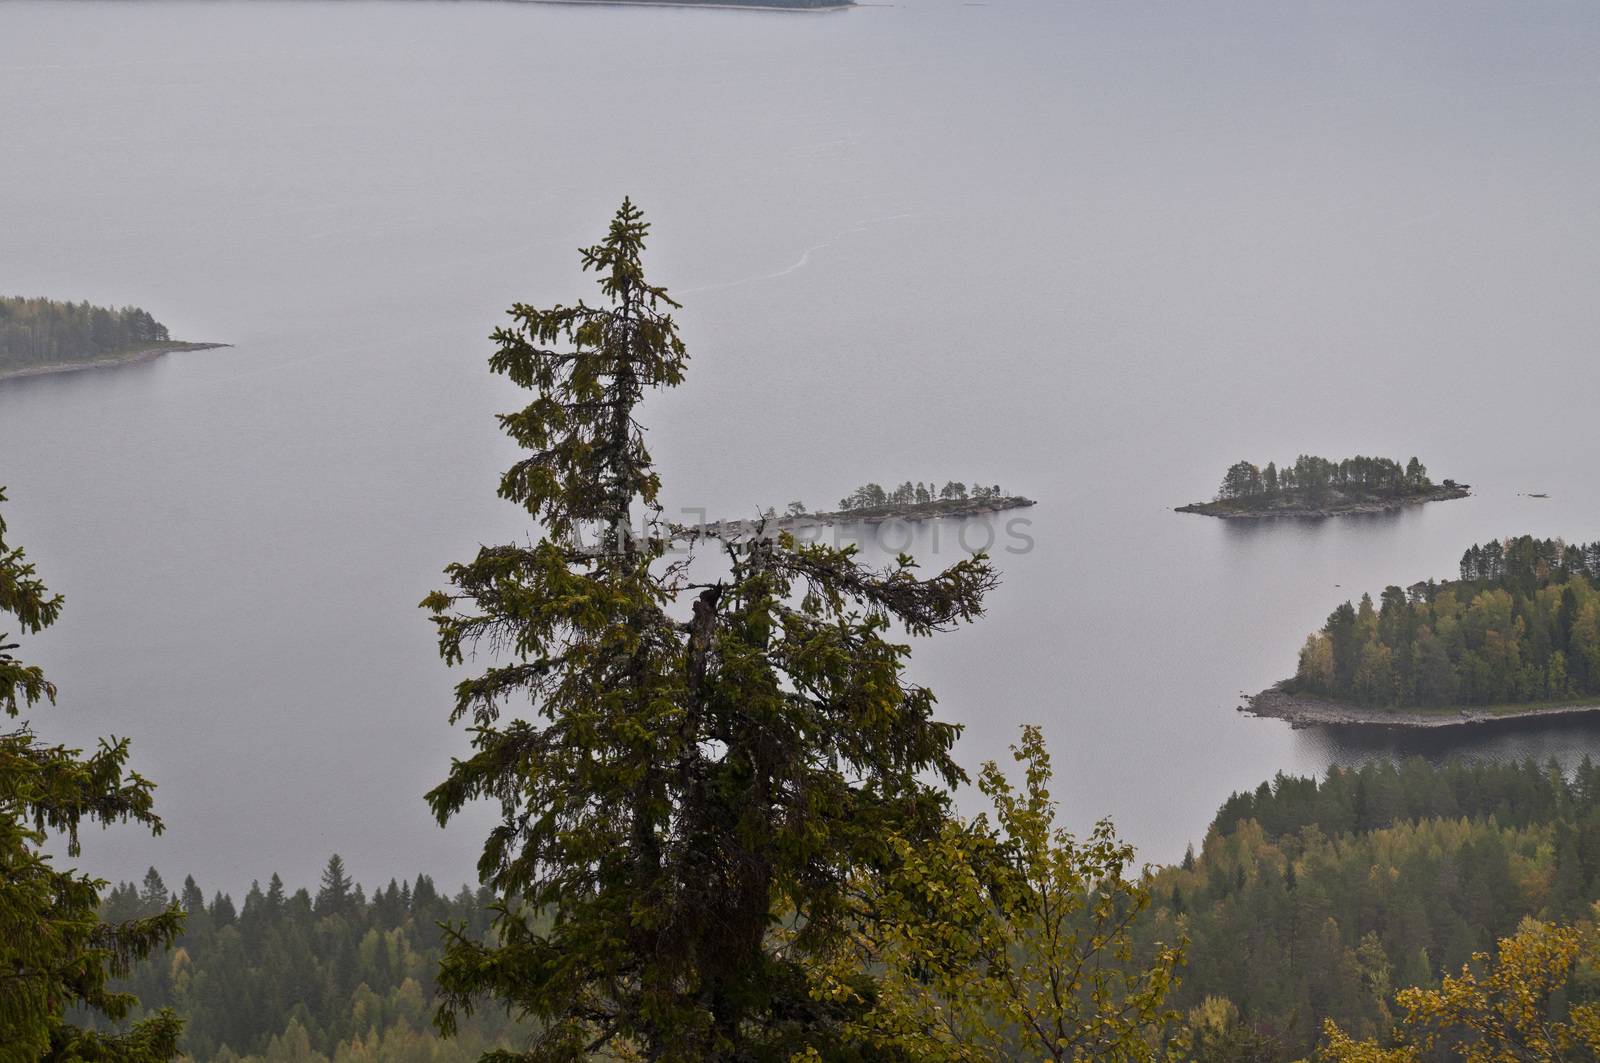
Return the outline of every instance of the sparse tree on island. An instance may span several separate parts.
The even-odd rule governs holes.
[[[847,511],[887,506],[914,505],[926,504],[939,500],[953,501],[966,499],[991,500],[1005,497],[1000,485],[974,485],[970,490],[962,483],[949,480],[942,489],[936,489],[933,483],[905,481],[887,493],[880,485],[873,483],[864,484],[839,502],[838,510]]]
[[[807,514],[807,510],[805,504],[801,501],[797,500],[789,503],[786,509],[785,515],[790,518],[803,516]]]
[[[905,679],[906,645],[889,634],[894,624],[919,637],[977,617],[995,574],[980,555],[923,580],[904,556],[884,572],[863,567],[852,550],[797,544],[791,536],[726,546],[727,575],[711,586],[689,583],[684,562],[666,563],[667,538],[653,521],[642,535],[603,532],[592,546],[580,541],[587,527],[625,528],[636,506],[652,511],[660,484],[634,415],[645,390],[680,384],[687,361],[666,291],[646,281],[641,263],[647,227],[636,207],[625,201],[603,242],[583,252],[583,266],[599,274],[602,306],[513,307],[511,323],[496,332],[491,368],[536,393],[528,406],[500,420],[528,453],[503,476],[500,491],[546,531],[537,544],[494,546],[447,570],[452,589],[427,596],[445,662],[461,666],[477,646],[496,651],[488,665],[459,683],[452,718],[472,721],[474,749],[427,798],[442,824],[484,797],[498,802],[502,822],[488,836],[478,868],[499,899],[490,936],[452,929],[439,978],[439,1026],[447,1034],[486,997],[537,1019],[540,1031],[530,1051],[495,1059],[577,1060],[599,1052],[669,1061],[783,1059],[807,1050],[831,1054],[856,1006],[814,998],[806,976],[813,959],[847,937],[857,921],[849,884],[887,856],[886,839],[933,840],[946,819],[945,785],[962,777],[949,755],[958,728],[934,720],[932,694]]]
[[[1247,461],[1239,461],[1229,467],[1220,486],[1217,497],[1222,500],[1244,499],[1260,493],[1262,483],[1260,469]]]
[[[861,485],[852,495],[840,501],[840,510],[848,510],[879,507],[889,504],[892,496],[880,485],[875,483],[868,483]]]

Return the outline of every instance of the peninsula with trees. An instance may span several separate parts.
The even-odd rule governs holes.
[[[220,348],[227,344],[173,341],[168,329],[143,308],[128,306],[118,309],[44,298],[0,296],[0,379],[73,371],[146,361],[169,352]]]
[[[1345,724],[1405,727],[1439,727],[1600,710],[1600,542],[1581,545],[1526,536],[1471,546],[1461,557],[1458,580],[1386,587],[1376,605],[1370,596],[1340,605],[1302,647],[1295,676],[1250,699],[1248,711],[1301,724]]]
[[[918,521],[976,516],[1036,505],[1033,499],[1007,492],[999,484],[987,485],[947,481],[940,487],[936,481],[916,482],[907,481],[888,489],[877,483],[865,483],[839,501],[835,510],[811,512],[803,501],[791,501],[780,514],[776,507],[769,507],[758,517],[740,520],[723,520],[707,523],[703,530],[714,535],[739,535],[759,532],[788,531],[843,524],[880,524],[892,521]]]
[[[1227,470],[1214,500],[1177,507],[1176,511],[1233,519],[1316,518],[1355,513],[1374,513],[1420,503],[1467,497],[1470,493],[1469,486],[1447,479],[1436,485],[1429,477],[1426,467],[1414,456],[1405,464],[1385,458],[1359,456],[1336,461],[1314,456],[1303,455],[1281,467],[1270,461],[1263,469],[1247,461],[1238,461]]]

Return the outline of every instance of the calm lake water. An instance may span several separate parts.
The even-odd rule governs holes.
[[[170,829],[157,841],[126,828],[88,837],[84,864],[117,878],[151,865],[233,891],[275,870],[307,883],[332,850],[366,883],[425,869],[455,883],[469,877],[483,820],[439,831],[420,798],[467,745],[446,723],[450,686],[417,603],[449,561],[527,530],[493,488],[512,452],[490,417],[518,399],[485,371],[486,336],[507,304],[584,295],[575,253],[631,194],[656,224],[650,269],[680,297],[693,359],[688,385],[646,410],[671,505],[736,516],[796,498],[822,506],[865,479],[994,480],[1035,497],[1026,552],[995,551],[1006,580],[979,626],[920,644],[916,669],[966,731],[964,762],[1002,754],[1024,721],[1048,728],[1065,816],[1078,827],[1109,814],[1149,860],[1175,860],[1231,790],[1396,749],[1237,715],[1238,698],[1291,672],[1301,640],[1344,597],[1452,572],[1466,544],[1508,534],[1599,538],[1600,8],[1590,4],[912,2],[821,14],[423,2],[0,2],[0,291],[146,306],[183,338],[235,344],[141,366],[0,384],[0,467],[13,533],[69,602],[63,623],[27,648],[63,688],[61,706],[35,715],[47,738],[129,735]],[[1435,474],[1473,483],[1475,497],[1384,517],[1250,527],[1169,512],[1211,492],[1228,462],[1299,454],[1421,456]],[[1600,747],[1598,722],[1477,735],[1455,747],[1480,754],[1573,757]],[[960,556],[948,526],[918,532],[927,564]]]

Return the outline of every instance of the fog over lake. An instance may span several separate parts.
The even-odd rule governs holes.
[[[274,871],[306,884],[334,850],[363,883],[426,870],[453,884],[469,878],[487,816],[437,829],[420,797],[467,747],[419,600],[451,561],[530,530],[494,486],[514,453],[491,417],[521,400],[486,371],[487,336],[511,301],[564,301],[592,291],[575,256],[630,194],[655,224],[647,265],[679,297],[692,358],[687,385],[645,409],[670,506],[738,517],[797,498],[824,508],[863,480],[993,481],[1037,499],[1024,534],[994,543],[1004,582],[979,625],[918,644],[915,671],[966,730],[963,763],[1002,754],[1024,721],[1047,728],[1065,818],[1079,829],[1108,814],[1151,861],[1176,860],[1232,789],[1394,751],[1394,743],[1305,731],[1235,713],[1239,698],[1291,673],[1301,641],[1344,598],[1453,572],[1467,544],[1513,533],[1600,539],[1600,6],[1550,3],[1114,3],[924,0],[826,14],[434,2],[0,2],[0,291],[147,307],[180,338],[235,344],[131,367],[0,383],[0,472],[12,534],[69,604],[60,625],[24,646],[62,688],[61,705],[32,714],[42,736],[77,743],[128,735],[169,829],[154,841],[132,827],[86,837],[83,865],[117,879],[160,870],[234,892]],[[1210,493],[1231,461],[1293,460],[1295,454],[1421,456],[1433,475],[1471,482],[1475,496],[1380,517],[1250,526],[1170,512]],[[1457,747],[1491,755],[1577,756],[1600,747],[1599,720],[1475,735]],[[914,546],[929,567],[962,556],[956,525],[919,528]]]

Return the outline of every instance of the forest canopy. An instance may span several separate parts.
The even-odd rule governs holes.
[[[140,307],[128,306],[118,309],[39,298],[0,296],[0,371],[80,361],[90,361],[169,342],[169,330]]]
[[[1190,942],[1183,981],[1168,1001],[1186,1013],[1197,1046],[1188,1059],[1267,1061],[1306,1059],[1322,1039],[1326,1019],[1354,1036],[1387,1042],[1404,1017],[1395,993],[1408,985],[1432,990],[1531,918],[1566,923],[1586,918],[1600,894],[1600,770],[1586,760],[1569,776],[1553,764],[1448,762],[1438,766],[1418,759],[1330,769],[1323,779],[1281,775],[1225,802],[1207,834],[1202,852],[1159,872],[1152,886],[1158,909],[1139,929],[1154,943],[1182,928]],[[1552,1020],[1598,994],[1592,977],[1543,1002]],[[1360,1059],[1459,1059],[1462,1053]],[[1491,1055],[1466,1058],[1544,1058],[1537,1055]]]
[[[1298,670],[1286,689],[1377,707],[1441,707],[1559,701],[1600,696],[1600,543],[1581,545],[1524,536],[1470,547],[1461,557],[1459,580],[1386,587],[1377,605],[1365,594],[1357,605],[1347,602],[1335,609],[1321,630],[1309,636],[1300,653]]]
[[[1586,762],[1567,776],[1551,765],[1408,761],[1330,769],[1323,778],[1284,775],[1233,795],[1218,809],[1201,851],[1156,872],[1144,890],[1152,905],[1132,922],[1135,972],[1181,935],[1189,940],[1185,963],[1165,1003],[1184,1015],[1179,1023],[1148,1022],[1149,1049],[1201,1061],[1283,1061],[1307,1058],[1322,1038],[1325,1019],[1355,1036],[1385,1038],[1402,1017],[1393,997],[1404,985],[1432,988],[1527,919],[1582,920],[1600,894],[1600,769]],[[171,891],[156,871],[109,891],[102,915],[114,921],[156,912],[175,898],[189,915],[173,952],[141,963],[127,982],[149,1013],[168,1006],[185,1019],[184,1051],[196,1061],[414,1061],[464,1063],[486,1049],[525,1041],[530,1031],[494,1005],[481,1008],[447,1041],[429,1031],[444,924],[487,933],[493,896],[481,888],[445,896],[426,875],[365,892],[335,856],[313,889],[289,889],[275,874],[238,902],[188,879]],[[971,854],[945,841],[908,854],[920,861],[896,877],[902,887],[924,881],[940,889]],[[1593,983],[1574,984],[1569,1004],[1595,997]],[[935,993],[924,972],[900,992]],[[1029,955],[1020,972],[1038,982],[1038,956]],[[903,1058],[958,1058],[910,1051]]]
[[[483,933],[489,926],[491,895],[463,887],[452,897],[438,890],[426,874],[404,883],[391,880],[368,895],[334,854],[315,889],[288,889],[276,873],[265,884],[253,883],[239,905],[230,895],[215,891],[209,899],[192,875],[173,890],[153,867],[140,883],[124,882],[108,892],[101,911],[109,922],[148,916],[179,903],[187,921],[171,952],[139,965],[123,986],[136,994],[146,1013],[169,1007],[184,1018],[183,1051],[188,1059],[230,1062],[242,1059],[416,1061],[464,1063],[527,1032],[502,1008],[482,1008],[449,1042],[437,1038],[431,1029],[445,924]]]

